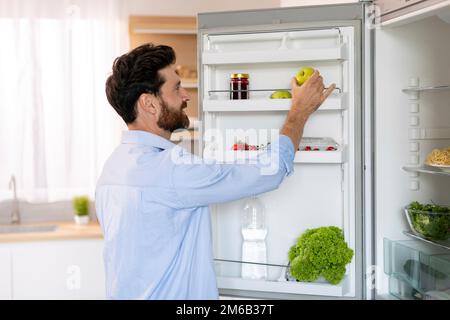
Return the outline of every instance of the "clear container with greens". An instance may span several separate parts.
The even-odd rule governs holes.
[[[405,207],[405,212],[408,223],[413,232],[427,239],[434,240],[447,240],[450,236],[450,208],[446,206],[442,206],[431,204],[421,204],[416,201]]]

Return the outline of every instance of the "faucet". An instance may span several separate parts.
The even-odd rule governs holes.
[[[19,206],[16,189],[16,179],[14,175],[12,175],[9,184],[9,189],[13,189],[13,195],[14,195],[12,207],[11,216],[11,222],[12,224],[16,224],[20,223],[20,219]]]

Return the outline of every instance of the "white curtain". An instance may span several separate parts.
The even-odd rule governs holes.
[[[0,200],[11,198],[8,183],[11,175],[16,175],[19,198],[29,201],[40,202],[68,200],[77,195],[87,194],[93,197],[97,178],[106,159],[118,143],[124,124],[106,100],[105,89],[105,80],[110,73],[113,60],[128,50],[128,20],[125,0],[0,0]]]

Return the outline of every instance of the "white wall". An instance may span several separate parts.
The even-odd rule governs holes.
[[[274,8],[279,7],[299,6],[320,5],[357,2],[360,0],[225,0],[227,1],[219,0],[172,0],[168,1],[160,0],[128,0],[127,4],[129,8],[130,15],[165,15],[192,16],[202,12],[221,11],[228,11],[252,9]]]
[[[129,9],[130,15],[161,15],[192,16],[202,12],[219,11],[228,11],[252,9],[273,8],[280,7],[280,0],[199,0],[171,0],[167,1],[161,0],[129,0],[127,2]]]
[[[450,9],[446,9],[448,10],[444,10],[438,14],[439,18],[440,18],[444,21],[450,24]]]
[[[280,0],[280,6],[282,7],[297,6],[303,6],[322,5],[332,4],[347,3],[352,3],[359,2],[359,0]]]

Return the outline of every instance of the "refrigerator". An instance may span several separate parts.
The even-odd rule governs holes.
[[[413,201],[450,205],[450,176],[448,172],[432,170],[424,165],[425,158],[434,148],[450,147],[450,21],[446,19],[449,5],[440,6],[438,10],[404,19],[398,13],[394,18],[401,22],[384,21],[383,4],[361,2],[349,4],[203,13],[198,15],[198,51],[200,143],[200,155],[225,163],[234,161],[241,156],[251,158],[257,151],[232,149],[234,144],[256,139],[256,145],[264,147],[282,126],[291,105],[291,99],[270,99],[275,90],[289,90],[291,80],[301,67],[311,67],[320,71],[326,86],[336,82],[336,88],[332,94],[309,119],[304,129],[302,142],[319,141],[336,144],[332,150],[309,151],[300,145],[294,159],[294,173],[285,179],[278,189],[257,196],[264,209],[267,234],[264,240],[266,256],[262,264],[252,264],[264,267],[267,273],[263,280],[243,277],[243,265],[252,265],[251,259],[243,257],[242,216],[247,199],[210,206],[217,285],[223,296],[278,299],[368,299],[415,298],[410,293],[422,280],[405,273],[404,262],[410,259],[438,258],[446,278],[450,252],[446,245],[420,239],[412,233],[404,213],[404,207]],[[346,243],[354,252],[351,262],[347,264],[344,278],[337,284],[331,284],[322,277],[314,281],[297,281],[290,276],[288,251],[305,230],[334,225],[341,229]],[[248,74],[248,99],[233,99],[230,89],[230,74]],[[234,140],[225,138],[230,131],[236,133]]]

